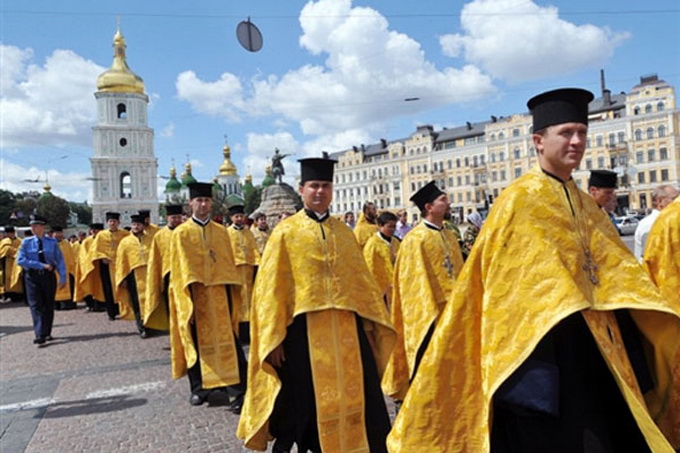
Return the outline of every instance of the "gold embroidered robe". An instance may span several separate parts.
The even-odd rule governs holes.
[[[396,238],[391,238],[389,243],[382,238],[379,233],[375,233],[367,242],[363,250],[363,254],[370,272],[375,279],[381,292],[389,307],[391,299],[391,290],[394,272],[394,265],[400,244]]]
[[[69,275],[75,275],[76,257],[73,251],[73,248],[67,239],[62,239],[58,244],[64,258],[67,280],[65,285],[61,288],[57,287],[57,292],[55,296],[55,301],[71,301],[72,297],[71,278],[70,280]],[[57,281],[59,285],[59,277],[57,272]]]
[[[147,276],[145,302],[143,313],[143,323],[146,327],[157,330],[169,331],[169,314],[164,301],[164,278],[170,273],[171,264],[170,249],[170,241],[173,230],[167,227],[163,227],[153,237],[149,254],[149,258],[147,266]],[[165,297],[170,297],[167,293]]]
[[[231,242],[232,249],[237,270],[241,273],[241,279],[243,283],[239,291],[232,291],[232,298],[239,307],[238,318],[239,322],[248,322],[250,317],[250,309],[255,267],[260,263],[260,255],[258,251],[256,242],[252,232],[247,227],[237,230],[233,225],[227,228]]]
[[[286,337],[287,328],[298,314],[306,314],[312,372],[314,379],[320,442],[325,451],[367,451],[363,418],[363,375],[356,331],[355,313],[361,318],[375,339],[377,352],[376,361],[381,375],[394,340],[394,333],[377,286],[368,269],[351,230],[341,221],[332,217],[321,223],[311,220],[303,210],[279,223],[273,231],[262,258],[255,285],[251,310],[251,340],[247,392],[236,436],[245,440],[247,448],[265,450],[270,439],[268,424],[281,384],[276,371],[265,359]],[[342,374],[346,379],[337,379]]]
[[[90,294],[95,300],[104,301],[104,294],[101,284],[94,284],[100,281],[98,280],[99,272],[99,261],[91,263],[90,255],[90,251],[95,236],[88,236],[83,240],[78,249],[78,253],[76,265],[74,301],[82,301]],[[88,274],[85,270],[92,266],[92,271]]]
[[[581,312],[638,425],[653,451],[673,451],[662,433],[677,447],[680,443],[680,314],[660,294],[633,255],[611,227],[611,222],[587,194],[579,190],[572,179],[564,185],[536,167],[505,189],[497,199],[453,290],[388,440],[389,451],[486,452],[490,450],[491,408],[494,392],[528,357],[542,338],[561,321],[574,313]],[[628,308],[643,337],[650,345],[647,358],[656,386],[642,398],[612,311]],[[598,286],[591,283],[583,247],[588,246],[597,269]],[[565,188],[569,193],[577,218],[572,215]],[[580,235],[576,218],[581,219]]]
[[[125,284],[126,278],[129,274],[134,272],[140,308],[140,313],[144,313],[147,275],[147,263],[151,247],[152,237],[143,232],[139,237],[131,234],[122,239],[119,244],[116,255],[115,278],[113,285],[115,293],[115,299],[118,301],[120,310],[120,319],[135,320],[132,302],[127,284]]]
[[[174,229],[171,236],[170,329],[172,372],[174,379],[182,377],[200,358],[203,388],[207,389],[221,387],[240,383],[234,335],[238,328],[238,318],[231,313],[237,313],[239,308],[234,304],[230,313],[227,295],[228,285],[241,285],[240,273],[236,269],[227,229],[211,220],[204,228],[191,219]],[[196,324],[198,354],[191,333],[192,320]]]
[[[680,196],[660,213],[651,230],[647,240],[644,258],[644,265],[653,281],[669,302],[675,303],[675,307],[680,310]]]
[[[21,242],[21,239],[17,237],[13,238],[6,237],[0,241],[0,258],[2,265],[0,268],[0,295],[7,293],[23,293],[23,285],[20,276],[22,270],[16,263],[16,259]]]
[[[367,240],[379,230],[377,224],[372,224],[367,221],[363,212],[360,214],[354,229],[353,231],[357,241],[362,249],[365,247]]]
[[[427,227],[423,221],[408,233],[400,245],[400,249],[395,266],[393,296],[391,310],[391,320],[397,332],[397,342],[390,358],[382,384],[383,392],[402,401],[405,395],[414,372],[417,354],[429,330],[439,317],[454,286],[455,281],[463,266],[462,255],[454,232],[446,229],[438,231]]]
[[[101,260],[105,259],[109,260],[109,271],[110,279],[115,298],[115,276],[116,254],[118,246],[121,240],[130,234],[127,230],[119,229],[114,232],[107,230],[99,231],[93,240],[88,252],[88,257],[83,266],[83,273],[81,277],[84,281],[89,278],[94,299],[102,301],[105,300],[101,277],[99,270],[101,264]],[[100,293],[95,298],[95,291]]]
[[[254,223],[251,228],[251,231],[255,239],[256,244],[258,252],[260,256],[264,253],[264,249],[270,235],[270,229],[264,230],[260,230]]]

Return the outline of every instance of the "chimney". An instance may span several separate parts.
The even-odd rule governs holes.
[[[603,107],[607,107],[611,105],[612,104],[611,99],[611,92],[610,90],[606,88],[605,79],[604,69],[600,69],[600,77],[602,97],[602,101]]]
[[[496,116],[492,115],[491,114],[491,119],[492,123],[496,123],[498,119]]]
[[[472,130],[473,126],[472,125],[470,122],[466,122],[467,130]]]
[[[382,147],[383,148],[387,148],[387,143],[386,139],[382,138],[380,140]]]

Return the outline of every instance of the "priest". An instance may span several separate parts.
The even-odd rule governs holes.
[[[89,235],[82,240],[78,252],[75,275],[75,281],[74,302],[85,301],[88,311],[95,312],[105,311],[103,303],[105,299],[102,286],[98,282],[97,278],[100,274],[99,261],[92,263],[90,259],[90,250],[97,234],[104,229],[103,223],[92,223],[89,227]],[[92,266],[91,272],[85,272]]]
[[[668,205],[660,213],[652,228],[648,237],[644,255],[644,265],[653,281],[659,288],[668,301],[675,301],[674,307],[680,311],[680,195]]]
[[[390,451],[509,451],[538,452],[644,451],[671,452],[680,445],[680,317],[678,309],[662,296],[614,230],[608,218],[589,195],[579,190],[571,175],[583,159],[588,131],[588,106],[594,95],[582,89],[561,89],[537,95],[527,103],[533,117],[533,139],[539,165],[506,188],[497,199],[447,302],[388,441]]]
[[[51,229],[54,238],[57,242],[62,254],[66,268],[66,281],[64,285],[59,284],[62,282],[57,281],[58,290],[55,296],[55,310],[64,310],[75,309],[76,305],[74,299],[74,290],[76,258],[73,248],[70,242],[66,239],[63,231],[63,227],[54,225]]]
[[[244,409],[236,435],[244,440],[247,448],[265,450],[270,439],[275,439],[272,451],[287,452],[297,443],[297,451],[386,451],[385,438],[390,429],[390,422],[379,383],[381,374],[395,338],[385,305],[375,282],[369,272],[353,233],[342,221],[330,215],[328,210],[332,199],[334,161],[326,158],[301,159],[301,179],[299,191],[305,208],[278,224],[268,242],[256,280],[251,311],[251,336],[249,382]]]

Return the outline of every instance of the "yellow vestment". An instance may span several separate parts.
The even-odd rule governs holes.
[[[264,252],[264,249],[266,245],[268,239],[270,235],[270,230],[263,230],[259,229],[256,225],[251,226],[251,231],[255,239],[257,247],[258,252],[261,256]]]
[[[200,226],[192,219],[175,228],[171,236],[170,328],[172,368],[173,378],[179,378],[185,375],[200,357],[203,388],[208,389],[232,385],[239,382],[239,376],[234,333],[238,326],[238,320],[231,313],[237,313],[239,307],[234,305],[230,314],[227,295],[227,285],[241,285],[240,275],[236,268],[227,229],[211,220],[206,226]],[[192,338],[191,322],[195,322],[198,342],[198,354]]]
[[[99,262],[91,262],[90,251],[95,236],[88,236],[83,240],[78,249],[77,263],[76,264],[74,301],[82,301],[90,294],[95,300],[104,301],[104,296],[103,289],[98,279],[99,273]],[[87,274],[85,270],[92,266],[92,270]]]
[[[353,231],[357,241],[362,249],[364,248],[366,243],[369,239],[371,237],[378,232],[378,228],[377,224],[368,222],[363,212],[360,214],[354,229]]]
[[[259,264],[260,257],[253,233],[245,227],[238,231],[233,225],[227,228],[237,269],[241,274],[241,279],[243,283],[239,291],[232,291],[233,303],[239,307],[238,318],[239,322],[248,322],[250,317],[250,309],[255,267]]]
[[[676,308],[680,311],[680,196],[672,203],[662,210],[653,225],[647,240],[644,257],[644,264],[653,281],[659,288],[668,301],[674,303]]]
[[[145,225],[144,229],[144,233],[148,235],[152,239],[158,232],[161,228],[158,225],[151,223],[149,225]]]
[[[489,452],[491,407],[495,391],[528,357],[542,338],[568,316],[581,312],[621,392],[650,447],[654,452],[673,451],[661,431],[678,447],[680,440],[680,318],[677,310],[664,300],[629,250],[611,227],[611,222],[588,195],[578,189],[573,180],[563,183],[547,175],[538,166],[506,188],[497,199],[453,290],[388,440],[389,451],[468,452]],[[642,398],[612,311],[627,308],[649,347],[647,359],[656,386]],[[588,265],[586,250],[590,250],[595,267]]]
[[[399,247],[399,241],[395,238],[391,238],[389,244],[379,233],[375,233],[367,242],[363,250],[363,254],[369,270],[375,279],[382,294],[389,306],[391,299],[391,289],[394,272],[394,265]]]
[[[0,240],[0,259],[2,264],[0,267],[0,295],[7,293],[23,293],[23,288],[22,281],[19,277],[22,269],[16,264],[16,260],[19,248],[21,244],[21,239],[16,237],[12,239],[8,237]]]
[[[55,301],[70,301],[72,297],[71,283],[69,275],[75,275],[76,258],[71,245],[68,240],[64,239],[58,242],[58,244],[64,258],[67,280],[65,285],[61,288],[57,287],[57,292],[55,296]],[[57,281],[59,285],[59,277],[57,272]]]
[[[170,254],[170,241],[173,230],[165,226],[154,235],[149,253],[149,258],[147,266],[147,276],[145,300],[144,308],[142,314],[144,326],[153,329],[166,331],[169,330],[169,314],[164,301],[164,297],[168,297],[168,294],[163,294],[166,290],[164,286],[164,279],[170,272],[171,265]]]
[[[115,288],[115,274],[116,254],[119,243],[122,239],[130,234],[128,231],[120,229],[114,232],[107,230],[99,231],[95,237],[88,251],[88,256],[84,264],[81,279],[84,280],[90,279],[91,287],[94,299],[103,301],[105,299],[102,284],[101,277],[99,271],[100,261],[105,259],[109,261],[109,270],[110,280],[113,288]],[[101,299],[93,294],[100,290]]]
[[[306,313],[311,365],[315,389],[320,442],[325,451],[367,451],[365,428],[363,424],[363,397],[362,364],[358,348],[355,314],[362,319],[366,330],[370,329],[376,344],[376,362],[381,375],[394,341],[394,335],[385,305],[362,256],[352,232],[344,223],[332,217],[320,223],[308,217],[303,210],[279,223],[273,231],[263,255],[254,290],[251,311],[251,341],[247,393],[237,433],[251,449],[264,450],[271,438],[268,425],[281,385],[277,372],[265,359],[277,346],[281,345],[295,316]]]
[[[462,255],[454,232],[446,229],[438,230],[430,228],[422,222],[408,233],[400,245],[400,249],[395,266],[391,312],[391,319],[397,333],[397,342],[389,361],[382,385],[385,393],[400,400],[404,398],[415,369],[417,354],[429,330],[441,314],[454,286],[455,281],[463,266]]]
[[[120,319],[134,320],[135,317],[129,290],[125,282],[128,275],[133,272],[135,277],[140,313],[144,313],[145,301],[145,294],[147,271],[147,265],[152,239],[150,235],[143,233],[139,236],[131,234],[122,239],[119,244],[116,255],[115,278],[113,285],[114,286],[115,298],[119,303],[120,315]]]

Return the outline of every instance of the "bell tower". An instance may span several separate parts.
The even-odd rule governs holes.
[[[98,77],[95,96],[97,104],[97,125],[93,127],[93,147],[94,155],[90,158],[92,170],[93,186],[93,221],[104,221],[106,211],[120,212],[122,224],[129,224],[130,216],[144,209],[150,210],[153,223],[158,221],[157,172],[157,160],[154,153],[153,141],[154,131],[148,125],[147,111],[149,98],[146,94],[143,80],[128,67],[126,59],[126,43],[119,27],[113,38],[114,55],[112,66]]]

